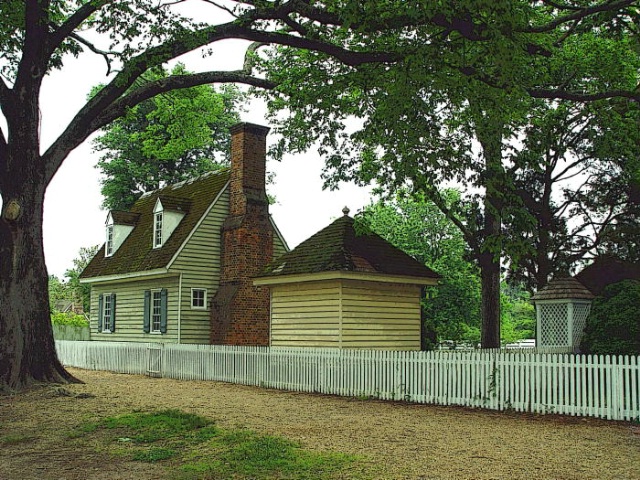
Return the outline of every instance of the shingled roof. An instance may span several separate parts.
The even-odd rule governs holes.
[[[229,169],[225,168],[148,193],[138,199],[127,216],[128,221],[136,218],[135,227],[117,251],[111,257],[105,257],[103,246],[94,257],[81,274],[81,278],[90,278],[153,270],[166,267],[193,229],[222,190],[229,180]],[[185,215],[177,227],[161,248],[154,249],[152,245],[153,229],[153,209],[159,196],[164,206],[185,212]]]
[[[337,271],[350,272],[366,272],[398,276],[408,276],[435,279],[441,278],[438,274],[408,255],[365,227],[354,227],[354,220],[346,214],[302,243],[296,248],[280,257],[267,268],[259,277],[269,277]]]
[[[546,286],[532,296],[531,300],[534,301],[570,299],[592,300],[594,296],[585,286],[573,277],[565,277],[551,280]]]

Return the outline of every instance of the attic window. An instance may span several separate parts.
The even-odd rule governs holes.
[[[162,246],[163,242],[163,212],[161,211],[155,213],[154,218],[154,248],[158,248]]]
[[[113,247],[113,225],[107,225],[106,230],[106,235],[105,256],[109,257],[113,255],[114,248]]]

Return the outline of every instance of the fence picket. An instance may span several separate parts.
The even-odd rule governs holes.
[[[157,375],[176,379],[220,381],[291,390],[351,396],[362,396],[446,405],[458,405],[493,409],[589,416],[619,420],[635,420],[640,418],[640,362],[637,356],[619,357],[549,353],[489,351],[471,352],[411,352],[188,345],[112,342],[55,341],[59,359],[67,366],[132,374]]]

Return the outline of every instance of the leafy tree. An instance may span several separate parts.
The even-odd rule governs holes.
[[[73,268],[66,270],[64,275],[68,278],[67,285],[73,297],[75,302],[81,302],[83,307],[83,311],[88,313],[90,310],[90,293],[91,289],[90,285],[80,283],[79,276],[90,261],[100,248],[100,245],[96,245],[91,247],[81,247],[78,253],[78,257],[73,259]]]
[[[559,102],[553,105],[545,102],[532,106],[528,122],[521,132],[522,145],[514,148],[507,171],[514,179],[514,198],[534,221],[508,224],[504,234],[508,242],[515,244],[519,242],[530,246],[511,256],[510,281],[523,282],[530,290],[543,288],[553,273],[567,273],[580,261],[587,256],[630,245],[629,241],[614,240],[614,232],[621,232],[622,225],[638,224],[632,212],[634,203],[627,166],[640,156],[640,110],[623,108],[613,102],[582,104]]]
[[[623,355],[640,355],[640,308],[640,282],[633,280],[627,280],[607,286],[602,295],[596,298],[593,302],[581,344],[581,350],[585,353]]]
[[[143,193],[157,189],[166,184],[175,183],[220,167],[227,162],[230,142],[229,128],[240,120],[239,110],[245,97],[235,85],[224,85],[218,90],[208,84],[188,89],[170,91],[147,100],[131,108],[126,115],[116,120],[102,129],[102,134],[93,141],[94,151],[103,152],[97,166],[102,172],[102,193],[104,197],[103,207],[112,210],[127,210]],[[144,81],[155,81],[172,76],[186,75],[190,74],[181,63],[169,73],[161,67],[146,74]]]
[[[232,10],[212,2],[200,5],[216,11],[222,23],[209,25],[189,19],[175,9],[180,2],[148,0],[5,0],[0,3],[0,49],[3,53],[0,69],[0,108],[6,122],[0,131],[0,195],[2,199],[0,218],[0,388],[21,388],[35,382],[65,382],[74,380],[62,366],[56,356],[49,316],[48,279],[42,246],[42,222],[44,197],[47,186],[69,153],[93,133],[126,114],[139,103],[169,91],[214,83],[241,83],[263,88],[274,88],[274,82],[251,74],[251,63],[247,62],[241,71],[208,71],[145,81],[145,74],[186,53],[232,38],[264,43],[274,43],[327,52],[346,64],[354,65],[390,59],[389,55],[349,50],[339,44],[283,30],[293,16],[326,25],[321,4],[317,8],[304,1],[274,2],[232,1]],[[40,144],[40,90],[47,74],[86,52],[101,55],[113,73],[105,86],[93,95],[53,142],[45,148]]]
[[[431,335],[431,341],[447,340],[478,343],[479,338],[480,316],[480,286],[478,269],[465,258],[469,252],[461,233],[449,219],[431,202],[420,197],[412,198],[402,191],[391,201],[382,200],[366,207],[358,217],[373,230],[394,245],[440,274],[442,278],[438,287],[427,287],[427,299],[423,306],[427,331],[436,335]],[[443,194],[449,205],[460,201],[460,193],[454,190],[448,190]]]
[[[408,186],[429,198],[459,227],[480,269],[482,292],[482,346],[497,347],[500,341],[500,269],[503,256],[515,262],[532,248],[517,232],[530,231],[536,218],[523,207],[510,172],[511,153],[519,134],[530,120],[528,113],[538,100],[591,101],[607,99],[614,90],[623,98],[631,98],[638,82],[637,27],[637,2],[619,3],[614,12],[601,3],[513,2],[495,2],[484,6],[477,16],[471,1],[448,4],[447,12],[434,13],[440,4],[416,5],[365,2],[356,12],[360,36],[342,31],[341,40],[348,46],[362,45],[402,55],[402,60],[393,64],[369,64],[351,68],[318,53],[281,48],[266,59],[264,70],[280,86],[265,94],[269,99],[273,122],[279,122],[284,138],[275,153],[319,145],[320,153],[327,157],[326,177],[331,187],[341,180],[376,182],[389,191]],[[466,196],[463,210],[449,208],[439,194],[452,180],[464,186]],[[390,27],[367,36],[367,29],[384,21]],[[393,29],[398,16],[409,16],[413,22]],[[352,116],[358,120],[356,128],[344,124]],[[385,9],[391,5],[403,13],[396,15]],[[455,25],[438,23],[455,17]],[[420,22],[421,15],[431,18],[432,22]],[[279,113],[288,108],[292,114],[284,116]],[[504,235],[510,229],[515,235]]]
[[[442,275],[438,287],[427,287],[427,298],[423,305],[427,329],[431,343],[436,343],[444,340],[475,345],[480,341],[480,322],[481,288],[478,267],[471,261],[469,249],[459,229],[442,212],[434,203],[419,195],[413,197],[402,191],[391,200],[382,199],[365,207],[358,218],[374,231],[396,246]],[[501,315],[502,343],[514,342],[523,338],[534,338],[535,318],[533,309],[526,291],[513,287],[503,288],[501,299]],[[441,194],[449,208],[461,201],[460,191],[447,190]]]
[[[48,310],[47,275],[42,245],[42,207],[47,186],[69,153],[95,132],[125,114],[137,104],[168,91],[213,83],[242,83],[265,89],[277,88],[286,95],[301,78],[299,67],[288,70],[288,63],[308,65],[315,55],[336,69],[319,68],[311,78],[323,80],[314,92],[314,102],[323,107],[330,102],[340,115],[326,115],[326,108],[300,110],[310,120],[321,119],[315,127],[299,133],[306,139],[318,136],[318,127],[332,138],[343,113],[370,114],[361,101],[363,91],[375,102],[384,94],[373,91],[364,80],[371,76],[371,87],[380,88],[388,70],[390,83],[400,94],[402,86],[419,81],[422,90],[440,92],[444,82],[460,85],[460,74],[480,83],[504,88],[516,105],[525,96],[586,100],[611,97],[638,98],[638,93],[625,77],[607,84],[599,81],[554,83],[544,81],[550,68],[567,65],[566,79],[573,77],[572,63],[583,54],[565,46],[569,37],[613,25],[626,33],[634,23],[629,9],[637,9],[637,0],[597,0],[564,4],[505,0],[469,0],[453,3],[429,2],[362,2],[358,0],[291,0],[279,1],[231,0],[227,3],[158,0],[5,0],[0,3],[0,48],[4,55],[0,65],[0,106],[5,122],[0,133],[0,195],[3,201],[0,216],[0,387],[19,388],[36,381],[61,382],[73,380],[56,358]],[[40,145],[40,92],[46,74],[85,52],[101,55],[114,75],[82,108],[49,146]],[[253,42],[242,71],[208,71],[139,83],[146,73],[186,53],[232,38]],[[255,45],[280,45],[296,48],[295,54],[272,56],[273,71],[268,76],[252,75]],[[210,25],[188,19],[176,9],[194,3],[215,10],[221,23]],[[384,102],[380,106],[399,114],[405,103]],[[335,100],[347,74],[357,75]],[[302,81],[296,88],[309,92],[314,82]],[[415,105],[404,112],[410,116],[420,111]],[[401,93],[406,97],[414,94],[410,89]],[[427,136],[434,131],[427,128],[421,134]]]
[[[56,304],[61,301],[70,299],[70,293],[68,284],[65,283],[56,276],[54,275],[49,275],[48,284],[48,288],[50,307],[50,312],[53,313],[57,311]]]

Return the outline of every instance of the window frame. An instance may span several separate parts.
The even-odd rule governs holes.
[[[163,243],[163,224],[164,220],[163,215],[163,211],[159,211],[154,213],[154,218],[153,241],[153,248],[158,248],[162,247]]]
[[[106,257],[111,257],[114,252],[114,228],[113,224],[111,224],[106,226],[106,231],[105,254]]]
[[[151,292],[149,308],[150,308],[149,315],[149,322],[150,333],[155,334],[162,334],[162,289],[152,289]],[[156,326],[157,324],[157,328],[153,328]]]
[[[201,288],[195,287],[197,288],[191,288],[191,309],[198,310],[207,310],[207,288]],[[202,292],[202,298],[197,299],[202,302],[202,305],[196,305],[196,298],[195,296],[196,292]]]
[[[99,298],[98,324],[98,333],[105,333],[109,334],[115,332],[116,308],[116,294],[114,292],[101,294]]]

